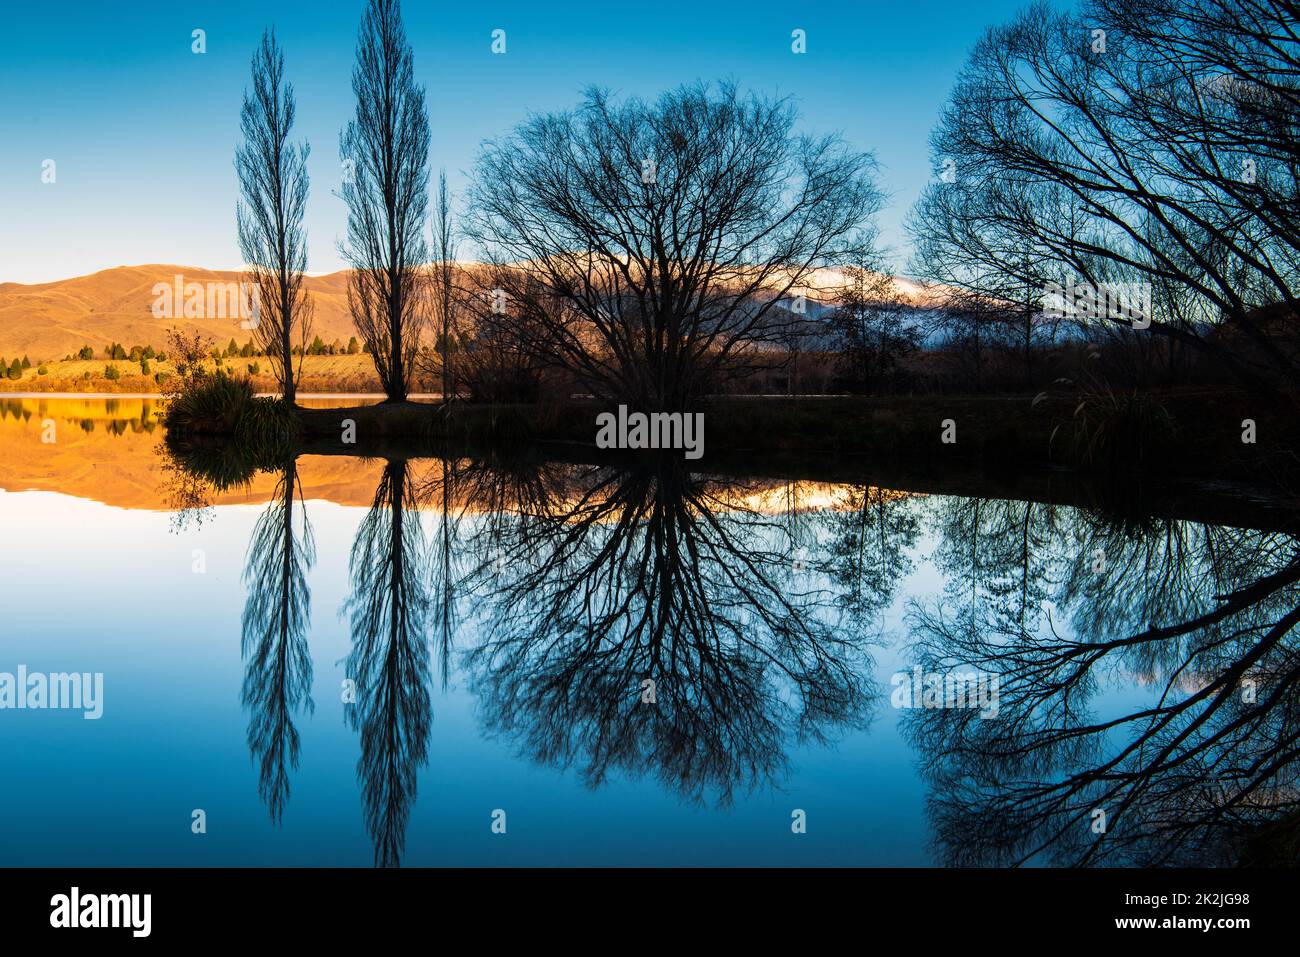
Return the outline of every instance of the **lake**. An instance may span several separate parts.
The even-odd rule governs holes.
[[[0,865],[1077,865],[1266,863],[1296,841],[1300,560],[1290,512],[1250,508],[1215,522],[1116,504],[1114,495],[1026,498],[946,493],[850,481],[736,472],[661,452],[617,463],[558,461],[524,448],[421,456],[308,454],[250,472],[227,448],[169,448],[152,399],[92,397],[0,400],[0,524],[6,539],[0,648],[0,816]],[[80,707],[55,677],[34,697],[31,676],[84,676]],[[101,674],[95,717],[85,700]]]

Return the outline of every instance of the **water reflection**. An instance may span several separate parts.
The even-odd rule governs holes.
[[[358,782],[376,865],[400,864],[420,771],[428,762],[435,686],[462,677],[475,697],[482,730],[537,765],[572,771],[594,789],[613,779],[649,781],[689,803],[724,809],[745,795],[783,785],[795,747],[826,744],[889,713],[875,663],[884,642],[901,651],[903,668],[940,674],[969,669],[998,678],[996,718],[971,708],[916,708],[897,715],[924,777],[935,854],[950,865],[1294,863],[1299,832],[1295,761],[1300,734],[1296,689],[1300,661],[1291,631],[1300,615],[1300,551],[1293,535],[1161,519],[1116,519],[1079,507],[974,497],[923,497],[862,485],[818,486],[702,475],[672,454],[602,467],[495,454],[473,458],[382,461],[372,502],[357,526],[348,565],[347,721],[359,740]],[[243,700],[262,798],[275,821],[284,813],[301,744],[294,721],[312,710],[308,574],[315,556],[295,464],[239,463],[220,449],[171,450],[185,513],[203,507],[202,488],[223,491],[268,469],[279,477],[250,542],[245,577]],[[927,568],[935,587],[905,592],[908,577]]]
[[[315,561],[315,546],[297,478],[296,461],[287,462],[271,499],[254,526],[243,575],[247,596],[242,618],[242,653],[245,669],[241,700],[249,714],[248,747],[259,768],[259,791],[274,821],[279,822],[290,793],[289,772],[298,766],[300,737],[294,722],[297,713],[315,708],[310,695],[313,668],[307,640],[311,608],[307,574]]]
[[[489,731],[514,741],[521,753],[542,764],[577,768],[588,785],[598,786],[615,770],[633,779],[648,774],[689,800],[729,803],[734,792],[781,780],[788,741],[827,740],[833,733],[866,723],[872,699],[864,621],[836,604],[833,588],[801,566],[777,522],[737,502],[740,485],[690,473],[679,456],[667,455],[624,468],[540,466],[534,474],[469,469],[467,480],[479,488],[499,478],[518,494],[508,512],[491,512],[467,544],[480,560],[465,585],[480,601],[478,640],[464,661]],[[503,491],[493,490],[487,500],[502,501]]]
[[[432,716],[428,638],[426,634],[428,607],[428,556],[408,462],[392,461],[386,463],[372,504],[359,525],[349,561],[350,594],[343,607],[350,619],[352,647],[346,663],[346,674],[355,684],[355,700],[346,711],[351,728],[359,733],[361,752],[358,768],[367,828],[374,844],[376,865],[393,866],[400,862],[408,817],[416,796],[417,771],[427,761],[427,745]]]
[[[1300,618],[1300,556],[1293,536],[1160,520],[1138,526],[1074,512],[1062,537],[1058,510],[997,509],[983,525],[973,503],[949,502],[942,509],[946,559],[965,570],[982,561],[964,603],[913,603],[909,622],[915,660],[926,670],[977,669],[1000,679],[1000,718],[983,721],[974,710],[942,709],[908,711],[906,730],[924,760],[937,845],[945,862],[963,865],[1013,864],[1036,860],[1066,865],[1217,865],[1295,862],[1297,829],[1296,752],[1300,726],[1296,688],[1300,662],[1291,630]],[[1105,688],[1138,686],[1144,693],[1106,701]],[[1040,595],[1048,607],[1032,608]]]

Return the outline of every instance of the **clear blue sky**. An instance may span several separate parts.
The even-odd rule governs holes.
[[[157,3],[7,3],[0,45],[0,281],[39,282],[126,264],[158,262],[225,268],[240,266],[233,219],[237,190],[232,161],[250,56],[265,25],[277,27],[298,97],[298,136],[311,142],[310,271],[340,269],[336,244],[345,227],[345,209],[338,196],[338,133],[352,111],[350,75],[362,2],[266,2]],[[1023,0],[898,0],[827,4],[751,2],[725,5],[648,0],[616,3],[404,3],[418,81],[426,85],[434,129],[432,168],[446,167],[453,190],[460,191],[481,140],[508,130],[527,113],[572,106],[587,83],[648,97],[683,82],[731,77],[748,89],[796,97],[808,132],[841,131],[853,146],[876,153],[891,203],[881,220],[885,240],[903,253],[902,218],[931,173],[926,139],[965,55],[986,26],[1009,19]],[[792,54],[790,35],[795,27],[807,31],[807,54]],[[507,54],[490,53],[491,30],[507,30]],[[191,53],[191,30],[206,30],[207,53]],[[42,161],[56,160],[56,183],[41,183]]]

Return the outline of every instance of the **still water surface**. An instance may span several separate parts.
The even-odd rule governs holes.
[[[0,399],[0,528],[4,529],[0,671],[103,673],[102,718],[86,721],[78,710],[0,709],[0,865],[997,864],[1236,863],[1272,859],[1295,840],[1296,810],[1298,555],[1292,534],[1015,500],[921,494],[869,485],[713,475],[670,455],[619,468],[546,462],[522,453],[448,459],[304,455],[233,483],[218,456],[171,456],[149,399]],[[192,833],[194,810],[204,811],[207,833]]]

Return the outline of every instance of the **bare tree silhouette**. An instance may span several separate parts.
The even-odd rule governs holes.
[[[388,401],[403,401],[410,390],[421,338],[430,307],[427,246],[424,234],[428,202],[428,163],[430,131],[423,87],[415,85],[412,50],[406,38],[398,0],[369,0],[360,27],[352,85],[357,101],[355,118],[348,123],[341,136],[340,151],[345,170],[341,193],[349,208],[347,238],[340,251],[350,266],[348,301],[354,324],[368,347]]]
[[[911,217],[919,269],[927,276],[969,291],[995,322],[1022,314],[1028,336],[1033,331],[1031,291],[1064,279],[1100,285],[1137,280],[1153,286],[1151,332],[1195,348],[1254,389],[1278,397],[1295,377],[1300,349],[1266,329],[1270,319],[1294,317],[1300,249],[1296,161],[1299,41],[1294,29],[1295,5],[1264,0],[1095,0],[1065,14],[1037,2],[1008,25],[991,29],[974,49],[931,141],[935,160],[948,174],[929,186]],[[1090,317],[1088,327],[1129,325],[1124,315]]]
[[[293,145],[288,140],[296,116],[293,87],[284,77],[284,56],[273,31],[267,30],[252,61],[252,92],[245,92],[240,120],[244,141],[237,151],[235,161],[243,200],[237,205],[238,241],[257,300],[257,311],[251,327],[252,335],[274,367],[284,399],[293,404],[301,368],[301,353],[311,329],[312,304],[302,284],[307,262],[306,230],[303,222],[309,184],[306,162],[310,151],[307,144]],[[294,368],[292,352],[295,343],[301,348],[298,369]]]
[[[605,91],[591,89],[575,111],[531,116],[504,139],[486,144],[476,164],[467,229],[496,268],[480,272],[478,295],[470,299],[479,325],[495,328],[525,353],[577,380],[586,391],[645,409],[681,409],[715,387],[721,377],[742,374],[806,318],[791,300],[813,284],[818,268],[856,259],[867,242],[869,220],[881,202],[870,176],[874,163],[836,137],[795,136],[796,115],[791,103],[741,95],[732,84],[687,86],[665,93],[653,104],[634,99],[616,104]]]
[[[459,347],[457,311],[462,293],[458,286],[456,258],[457,247],[445,171],[440,172],[433,222],[434,284],[438,330],[438,345],[435,351],[438,357],[438,370],[441,380],[442,400],[444,404],[451,401],[456,388],[453,370],[454,359]]]

